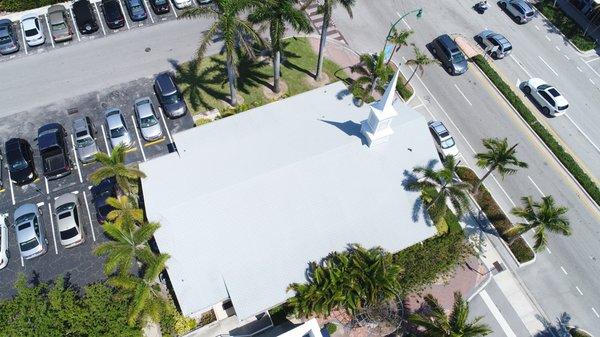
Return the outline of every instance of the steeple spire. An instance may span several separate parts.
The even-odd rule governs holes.
[[[392,118],[398,115],[393,105],[397,82],[399,74],[399,68],[395,73],[392,79],[388,85],[381,99],[371,105],[369,117],[361,123],[361,133],[366,137],[368,145],[371,146],[381,143],[386,142],[393,133],[391,126]]]

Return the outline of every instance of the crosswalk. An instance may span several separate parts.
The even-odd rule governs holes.
[[[317,33],[321,35],[321,31],[323,24],[323,15],[318,13],[317,6],[318,8],[318,2],[316,1],[309,6],[305,9],[311,22],[315,28]],[[348,43],[344,37],[341,33],[336,27],[332,19],[330,23],[327,30],[327,36],[329,40],[331,38],[337,41],[348,45]]]

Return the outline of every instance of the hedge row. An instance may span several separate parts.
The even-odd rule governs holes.
[[[45,6],[52,5],[58,3],[65,2],[65,0],[0,0],[0,11],[13,12],[17,12]]]
[[[535,116],[511,88],[481,55],[471,58],[493,83],[503,95],[517,111],[567,169],[575,178],[597,204],[600,204],[600,190],[598,186],[584,170],[579,165],[571,155],[565,150],[548,130],[544,126],[540,124]]]
[[[555,26],[578,48],[582,51],[586,51],[594,49],[596,47],[596,43],[593,38],[585,35],[581,27],[558,6],[554,6],[555,0],[544,0],[536,3],[535,7]]]
[[[478,194],[473,196],[487,217],[498,232],[501,238],[508,244],[512,238],[503,234],[513,226],[511,222],[500,208],[487,189],[482,184]],[[520,263],[528,262],[534,258],[534,252],[527,244],[523,238],[519,236],[513,243],[508,246]],[[459,176],[463,181],[468,182],[474,185],[478,182],[478,177],[471,169],[464,167],[458,167],[457,172]]]

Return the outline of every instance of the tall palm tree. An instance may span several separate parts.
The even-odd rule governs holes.
[[[487,325],[479,322],[484,318],[481,316],[477,317],[471,322],[467,321],[469,313],[469,304],[462,298],[461,293],[457,292],[453,295],[455,300],[451,314],[447,316],[443,308],[431,294],[426,295],[424,299],[430,309],[430,313],[426,314],[414,314],[409,317],[409,321],[425,329],[423,336],[448,337],[473,337],[484,336],[493,332]]]
[[[449,210],[448,206],[448,202],[452,204],[454,209],[459,217],[463,215],[469,208],[469,201],[468,192],[471,187],[469,183],[458,181],[455,178],[458,165],[453,156],[447,156],[443,162],[443,167],[437,171],[431,167],[414,167],[413,172],[422,177],[408,182],[407,189],[413,191],[417,191],[421,193],[421,197],[427,208],[435,224],[445,224],[444,218]]]
[[[234,106],[237,105],[236,73],[235,69],[238,61],[237,51],[254,56],[253,43],[258,43],[263,44],[262,39],[253,27],[252,23],[241,18],[241,15],[253,8],[256,4],[256,0],[215,0],[211,6],[202,6],[189,8],[182,14],[181,18],[208,18],[214,22],[204,34],[197,52],[199,62],[203,57],[207,47],[213,42],[217,36],[222,38],[223,46],[222,50],[226,58],[226,64],[230,93],[230,104]]]
[[[414,53],[414,58],[407,60],[405,64],[415,66],[414,71],[404,85],[407,85],[413,78],[418,70],[422,76],[424,72],[424,67],[431,64],[437,64],[441,63],[437,60],[429,58],[426,54],[421,51],[415,44],[412,44]]]
[[[534,202],[531,197],[523,197],[522,202],[523,206],[513,208],[511,213],[524,219],[525,222],[517,224],[505,232],[505,234],[512,237],[510,244],[520,235],[534,228],[534,233],[535,242],[533,247],[536,251],[540,251],[546,246],[548,238],[546,232],[549,231],[567,236],[571,235],[571,230],[569,221],[565,215],[569,209],[563,206],[557,206],[552,196],[544,196],[540,202]]]
[[[95,157],[95,160],[101,164],[101,167],[91,174],[89,178],[93,185],[97,185],[105,179],[114,177],[118,186],[122,192],[129,194],[133,193],[133,185],[138,179],[147,177],[144,173],[135,167],[125,165],[126,148],[121,145],[117,145],[109,155],[102,152],[98,152]]]
[[[249,21],[255,23],[267,22],[269,26],[270,40],[274,74],[274,92],[280,93],[280,70],[281,54],[283,51],[283,38],[285,31],[286,25],[290,25],[296,32],[310,33],[313,29],[311,23],[305,12],[297,7],[299,0],[261,0],[258,4],[254,11],[248,17]]]
[[[369,54],[362,54],[360,57],[360,62],[350,68],[352,73],[356,73],[360,75],[349,87],[349,91],[356,97],[361,99],[364,101],[368,101],[372,96],[375,91],[382,93],[385,91],[385,85],[394,72],[384,61],[384,54],[381,53],[375,57]]]
[[[104,265],[104,271],[107,276],[117,271],[119,274],[124,275],[130,272],[135,260],[145,263],[153,261],[154,255],[150,249],[147,242],[153,235],[156,230],[161,226],[157,223],[142,223],[138,228],[125,229],[106,221],[102,226],[105,233],[113,240],[101,244],[96,248],[94,252],[97,256],[106,255],[106,261]]]
[[[135,225],[143,222],[144,218],[143,210],[139,208],[135,201],[131,198],[127,196],[121,196],[117,198],[111,197],[106,198],[106,203],[113,208],[106,216],[107,220],[111,222],[116,226],[122,229],[130,230]]]
[[[488,152],[478,153],[475,156],[477,166],[483,169],[488,169],[484,176],[479,180],[474,188],[474,193],[477,193],[483,181],[496,169],[503,179],[507,175],[513,174],[517,172],[517,168],[526,168],[528,167],[527,163],[519,160],[516,156],[516,151],[517,143],[510,147],[509,146],[506,138],[502,139],[496,138],[487,138],[482,141]]]
[[[166,262],[169,258],[169,254],[159,254],[146,265],[143,277],[138,277],[131,275],[119,275],[113,276],[108,280],[109,284],[119,289],[119,295],[123,298],[129,300],[128,324],[134,325],[138,322],[145,323],[148,318],[156,323],[160,323],[164,309],[168,304],[167,300],[161,292],[160,286],[156,281],[161,271],[165,269]]]
[[[392,32],[389,37],[387,41],[391,43],[394,47],[390,56],[386,63],[386,65],[390,63],[395,52],[396,52],[403,46],[408,46],[408,39],[414,32],[411,30],[399,30],[395,27],[393,27]]]

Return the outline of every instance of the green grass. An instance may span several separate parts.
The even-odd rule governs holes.
[[[238,68],[238,94],[243,98],[243,102],[233,109],[227,105],[229,91],[224,56],[217,55],[206,58],[199,63],[194,61],[181,65],[175,65],[176,71],[176,80],[182,91],[187,104],[193,114],[217,108],[223,117],[237,113],[272,102],[264,94],[263,89],[271,90],[273,69],[271,62],[267,59],[261,61],[240,57]],[[312,75],[317,63],[317,56],[305,38],[291,38],[285,40],[285,59],[282,63],[281,68],[282,79],[287,85],[287,91],[281,98],[292,96],[313,89],[306,78]],[[324,71],[329,77],[330,82],[347,79],[347,74],[343,71],[338,71],[341,67],[326,58],[324,64]]]
[[[558,6],[554,7],[554,0],[543,0],[535,4],[535,7],[571,41],[578,48],[582,51],[586,51],[594,49],[596,46],[595,40],[590,37],[584,35],[583,29]]]
[[[65,2],[62,0],[0,0],[0,11],[17,12],[35,8],[51,5],[58,3]]]

